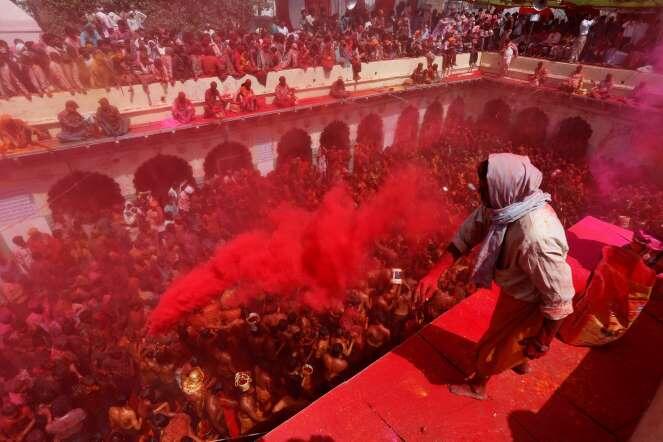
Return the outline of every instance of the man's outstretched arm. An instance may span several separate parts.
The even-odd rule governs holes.
[[[453,243],[450,243],[447,247],[445,252],[442,257],[426,276],[419,282],[415,294],[417,302],[422,303],[428,300],[438,289],[438,284],[439,280],[449,267],[450,267],[463,255]]]

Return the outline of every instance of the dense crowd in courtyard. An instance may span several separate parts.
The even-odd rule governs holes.
[[[525,154],[545,173],[544,184],[564,225],[568,227],[590,212],[615,223],[629,217],[633,226],[661,236],[663,228],[659,207],[663,194],[645,183],[633,183],[632,200],[600,198],[585,158],[568,152],[515,143],[488,127],[456,119],[452,110],[445,121],[430,114],[414,139],[405,117],[399,124],[393,147],[381,151],[382,135],[377,120],[360,128],[350,172],[348,150],[331,147],[313,162],[308,137],[302,130],[281,143],[276,170],[263,178],[249,162],[223,157],[210,167],[207,180],[200,186],[189,180],[168,183],[129,202],[117,198],[111,203],[92,193],[98,205],[75,207],[77,197],[53,197],[53,233],[31,229],[27,236],[14,238],[14,256],[1,262],[0,315],[0,436],[11,441],[195,441],[262,433],[379,356],[413,332],[473,292],[468,259],[458,263],[441,279],[438,292],[425,304],[416,303],[412,289],[439,257],[454,223],[480,203],[476,193],[476,164],[492,152],[509,151]],[[343,182],[359,207],[381,188],[388,177],[407,165],[415,165],[430,172],[448,207],[448,222],[437,233],[412,244],[395,234],[370,246],[377,269],[341,297],[343,301],[322,310],[311,309],[296,296],[262,292],[237,306],[231,290],[221,293],[207,306],[197,310],[163,334],[149,335],[147,317],[171,283],[211,257],[218,246],[253,228],[270,228],[266,214],[283,202],[314,211],[335,183]],[[402,281],[393,280],[392,268],[402,269]],[[343,139],[342,131],[329,139]]]
[[[160,442],[210,441],[241,436],[258,437],[383,354],[477,290],[470,278],[473,256],[461,259],[440,280],[437,291],[426,303],[415,297],[414,288],[441,256],[458,222],[479,204],[476,165],[496,151],[527,155],[544,174],[543,189],[552,195],[552,204],[567,229],[588,214],[663,238],[662,190],[644,176],[616,184],[622,190],[611,194],[595,182],[586,148],[571,143],[590,135],[573,133],[545,144],[533,127],[485,119],[467,120],[454,102],[444,119],[440,102],[433,102],[419,128],[417,111],[401,114],[392,146],[383,149],[382,120],[372,113],[361,125],[351,154],[348,126],[337,120],[321,135],[321,152],[314,158],[308,133],[294,128],[280,139],[276,169],[264,177],[255,169],[246,146],[227,142],[205,166],[206,181],[197,184],[191,174],[166,161],[133,181],[140,193],[126,201],[116,183],[85,172],[57,184],[48,199],[53,217],[49,233],[34,228],[13,239],[13,252],[0,262],[0,441],[33,442]],[[267,72],[293,68],[352,66],[357,80],[361,63],[403,57],[427,57],[413,72],[408,85],[437,82],[454,67],[456,53],[500,50],[509,61],[518,54],[638,68],[650,62],[650,51],[660,37],[660,22],[631,16],[569,17],[567,23],[546,15],[530,34],[528,17],[482,10],[444,15],[428,8],[413,9],[400,2],[391,16],[378,11],[329,17],[302,11],[301,29],[290,29],[284,22],[252,33],[206,29],[196,33],[150,28],[149,17],[139,11],[113,12],[101,8],[89,14],[83,27],[68,27],[64,36],[44,34],[40,42],[0,42],[0,97],[41,95],[162,82],[166,88],[186,79],[251,75],[263,82]],[[169,287],[246,231],[273,229],[273,214],[287,205],[310,212],[318,211],[331,190],[346,189],[355,208],[365,207],[391,177],[410,166],[426,175],[444,203],[446,219],[439,229],[413,242],[394,231],[370,244],[371,270],[327,306],[310,305],[295,293],[255,293],[238,301],[233,290],[224,291],[171,326],[150,334],[150,316]],[[58,116],[63,142],[126,134],[130,122],[105,98],[92,119],[81,116],[73,99]],[[263,104],[247,80],[233,96],[222,95],[213,81],[205,94],[203,118],[221,118],[228,112],[256,112]],[[41,143],[48,135],[6,115],[0,119],[0,150]],[[197,111],[183,92],[172,104],[172,116],[178,123],[190,123]],[[295,106],[296,91],[281,77],[275,91],[275,106]],[[611,97],[611,75],[586,91],[594,99]],[[581,64],[560,89],[577,94],[584,84]],[[546,86],[547,70],[541,62],[529,81],[536,87]],[[329,91],[338,100],[351,96],[340,78]],[[625,101],[634,105],[642,102],[643,83]],[[444,57],[442,67],[433,63],[433,55]]]

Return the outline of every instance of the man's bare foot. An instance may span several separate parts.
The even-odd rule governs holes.
[[[456,395],[468,397],[478,400],[486,400],[487,398],[485,385],[458,384],[452,384],[448,387],[450,392]]]
[[[513,369],[511,370],[520,375],[525,375],[531,372],[532,369],[530,364],[527,361],[523,363],[516,366],[512,368]]]

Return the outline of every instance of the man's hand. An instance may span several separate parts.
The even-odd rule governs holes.
[[[441,276],[440,272],[434,269],[420,281],[415,292],[415,299],[417,304],[422,304],[428,300],[438,289],[438,282]]]
[[[439,280],[449,267],[451,267],[458,258],[462,255],[453,244],[448,244],[446,251],[440,260],[430,272],[422,279],[420,281],[415,291],[415,301],[419,304],[426,302],[438,289],[438,284]]]

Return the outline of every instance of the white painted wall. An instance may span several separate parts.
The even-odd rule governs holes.
[[[530,95],[524,90],[479,81],[468,86],[452,85],[389,97],[375,98],[356,103],[336,103],[320,109],[304,112],[284,112],[279,115],[267,115],[247,121],[231,122],[215,128],[204,128],[132,141],[110,146],[97,146],[87,149],[59,152],[18,160],[5,160],[0,162],[0,190],[31,194],[38,209],[32,218],[21,223],[25,231],[33,224],[48,217],[47,192],[56,181],[74,170],[88,170],[104,173],[116,179],[124,195],[134,195],[133,174],[142,163],[159,153],[179,156],[191,165],[197,179],[202,179],[204,157],[217,145],[228,140],[238,141],[250,147],[254,162],[262,173],[267,173],[274,168],[276,147],[280,136],[293,127],[299,127],[310,133],[315,156],[319,148],[319,137],[325,126],[335,119],[343,119],[350,127],[353,142],[360,119],[372,111],[383,117],[385,146],[392,145],[399,114],[409,103],[418,108],[422,117],[427,107],[436,97],[440,98],[446,111],[449,103],[459,95],[464,98],[466,114],[475,117],[480,114],[486,101],[495,98],[503,98],[511,105],[514,115],[520,109],[530,106],[538,106],[548,114],[551,120],[549,134],[563,118],[581,114],[592,126],[594,133],[590,142],[597,145],[615,130],[630,130],[634,119],[592,103],[581,106],[544,94]],[[363,74],[366,80],[359,87],[369,88],[372,84],[383,85],[389,82],[402,82],[402,76],[407,76],[419,60],[414,59],[366,64]],[[299,70],[283,72],[290,78],[290,84],[303,85],[303,93],[328,93],[325,88],[318,88],[320,83],[327,84],[335,78],[321,80],[320,73]],[[16,103],[18,112],[42,112],[41,105],[51,105],[66,96],[41,103]],[[205,85],[201,79],[198,83],[186,82],[192,94],[201,98]],[[152,107],[138,109],[151,119],[160,112]],[[276,84],[277,78],[271,75],[267,86]],[[0,106],[0,114],[5,109],[8,104],[4,101]],[[466,63],[466,57],[459,56],[459,65]],[[403,88],[395,87],[395,95]],[[385,75],[390,75],[385,81],[380,77]],[[0,222],[0,230],[7,227]]]
[[[86,94],[77,94],[73,96],[67,92],[56,92],[51,98],[34,96],[29,100],[24,97],[13,97],[9,100],[0,100],[0,114],[8,114],[32,124],[55,127],[57,114],[64,109],[65,102],[74,99],[79,105],[79,111],[83,114],[91,114],[95,112],[100,98],[105,97],[122,112],[131,117],[133,124],[137,124],[164,120],[170,117],[170,107],[179,92],[184,92],[201,110],[205,92],[212,81],[216,81],[221,91],[233,94],[237,92],[242,82],[250,78],[255,94],[264,96],[268,102],[272,99],[273,92],[280,76],[286,77],[288,84],[297,89],[299,98],[306,98],[327,95],[328,89],[334,81],[341,77],[354,88],[352,69],[336,65],[328,75],[320,68],[292,69],[268,73],[266,85],[262,85],[252,76],[247,75],[239,79],[228,77],[223,82],[216,78],[210,77],[176,83],[175,87],[155,83],[148,85],[147,94],[140,85],[128,87],[88,90]],[[362,64],[361,80],[356,84],[357,90],[361,90],[400,86],[411,73],[419,62],[425,63],[425,58],[410,58]],[[464,69],[467,65],[466,57],[459,57],[459,68]]]

